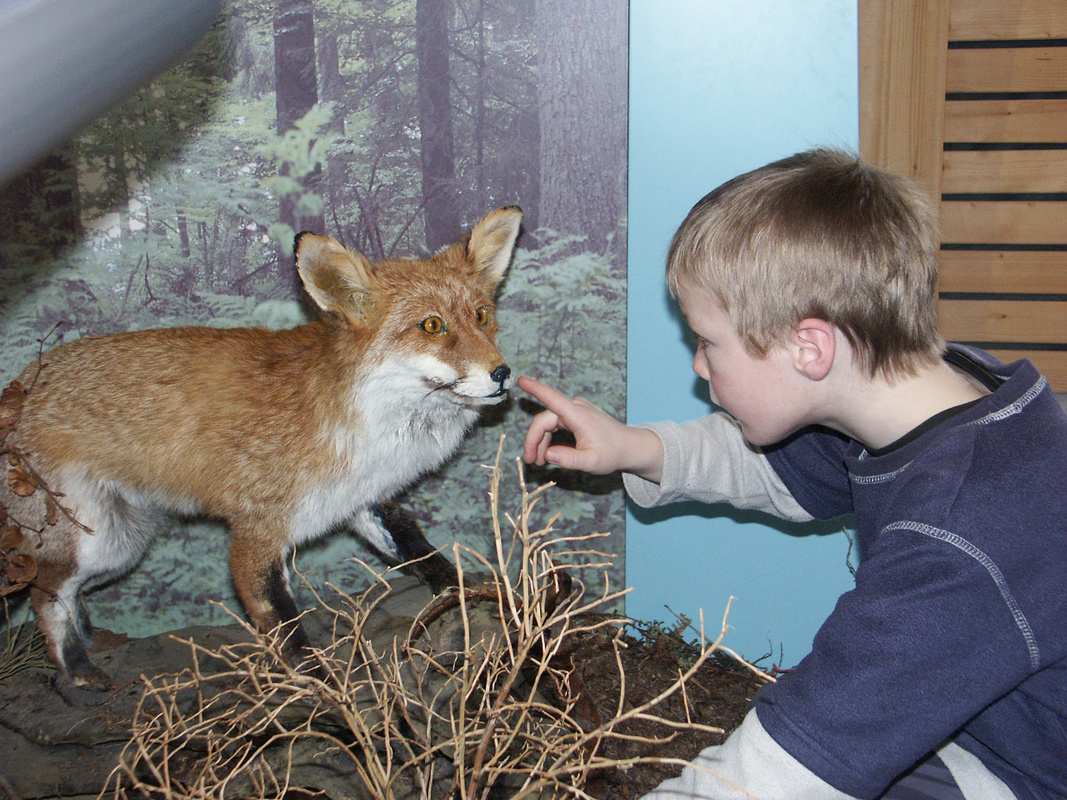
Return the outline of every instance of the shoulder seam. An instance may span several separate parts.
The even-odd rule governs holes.
[[[972,543],[957,534],[922,523],[911,521],[898,521],[886,526],[884,531],[909,530],[942,541],[956,547],[979,563],[988,573],[1002,597],[1025,643],[1029,658],[1031,669],[1036,671],[1040,666],[1040,649],[1030,624],[1010,589],[1004,576],[991,557]]]
[[[970,423],[983,425],[996,422],[1019,413],[1031,402],[1042,393],[1048,385],[1047,380],[1042,376],[1030,389],[1017,399],[1000,410],[993,412]]]

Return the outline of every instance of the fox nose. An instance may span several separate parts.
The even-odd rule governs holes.
[[[490,373],[490,378],[503,387],[510,377],[511,373],[510,367],[506,365],[500,365]]]

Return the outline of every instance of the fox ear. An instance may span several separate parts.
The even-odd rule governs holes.
[[[472,228],[467,241],[467,254],[477,274],[491,293],[495,291],[510,263],[523,214],[520,208],[513,206],[492,211]]]
[[[354,322],[364,321],[369,314],[374,284],[370,262],[362,255],[345,247],[331,237],[321,236],[306,231],[297,235],[294,248],[298,273],[305,289],[314,302],[325,312],[339,314]]]

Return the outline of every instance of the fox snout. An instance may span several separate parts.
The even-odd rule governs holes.
[[[487,372],[474,372],[465,376],[458,376],[452,379],[443,379],[439,377],[431,377],[426,380],[434,392],[444,390],[457,403],[470,406],[491,405],[501,402],[505,399],[513,385],[512,372],[508,365],[501,364]]]
[[[511,379],[511,370],[508,365],[502,364],[493,370],[490,374],[490,379],[500,386],[492,396],[497,397],[504,397],[512,387],[513,383]]]

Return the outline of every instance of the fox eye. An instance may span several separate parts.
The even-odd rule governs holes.
[[[476,321],[479,326],[483,326],[487,325],[490,319],[490,315],[488,307],[478,307],[475,313]]]
[[[418,327],[428,334],[435,335],[441,333],[445,330],[445,324],[440,316],[432,315],[419,322]]]

